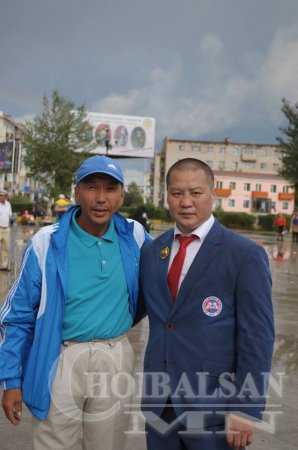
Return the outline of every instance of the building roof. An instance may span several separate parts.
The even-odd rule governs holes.
[[[192,143],[196,144],[198,143],[212,145],[216,144],[227,145],[235,145],[260,147],[264,147],[268,146],[273,147],[279,147],[279,144],[265,144],[253,143],[237,142],[233,142],[230,138],[226,138],[220,141],[210,140],[207,141],[203,140],[197,140],[191,139],[193,140],[187,139],[180,139],[165,137],[165,141],[169,142],[186,143]]]

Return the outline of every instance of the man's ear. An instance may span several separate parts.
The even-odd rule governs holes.
[[[122,195],[121,193],[121,198],[119,206],[120,207],[123,205],[125,197],[126,192],[125,191],[123,186]]]
[[[75,186],[74,192],[75,200],[76,204],[79,204],[80,203],[79,198],[79,191],[78,186]]]

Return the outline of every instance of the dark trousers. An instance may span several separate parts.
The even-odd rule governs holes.
[[[186,427],[181,423],[177,421],[177,417],[174,409],[171,403],[169,401],[164,409],[160,418],[156,421],[150,423],[146,421],[146,430],[147,450],[227,450],[231,450],[226,441],[226,436],[224,432],[224,423],[219,425],[204,429],[204,434],[198,430],[192,433],[188,431],[186,434]],[[172,424],[172,427],[167,427],[166,424]],[[172,423],[176,421],[176,425]]]

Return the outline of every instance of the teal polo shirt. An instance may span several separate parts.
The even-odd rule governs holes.
[[[116,231],[112,219],[105,234],[99,238],[92,235],[80,228],[76,221],[74,213],[72,217],[68,239],[68,280],[64,319],[62,326],[62,340],[74,340],[82,342],[94,339],[102,339],[113,338],[125,333],[132,327],[132,317],[129,310],[129,298],[126,280]]]

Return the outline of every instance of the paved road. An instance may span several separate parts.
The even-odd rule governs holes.
[[[273,279],[273,298],[276,321],[276,342],[272,373],[274,382],[270,385],[267,412],[262,423],[256,433],[255,442],[250,446],[251,450],[298,450],[298,429],[297,425],[298,409],[298,347],[297,332],[298,310],[298,244],[294,245],[290,242],[290,235],[286,236],[285,241],[282,245],[278,245],[273,235],[252,233],[248,236],[264,247],[269,256]],[[5,419],[1,409],[0,414],[0,450],[32,450],[31,439],[31,421],[30,414],[25,409],[21,425],[15,429]],[[0,304],[8,288],[16,276],[19,263],[20,252],[34,231],[34,228],[19,227],[13,231],[13,238],[11,251],[12,259],[12,269],[10,273],[0,272]],[[136,372],[140,371],[142,366],[142,357],[148,333],[148,324],[145,320],[130,332],[130,337],[135,350],[136,360]],[[143,421],[134,413],[125,449],[146,450],[143,431]],[[156,229],[157,234],[161,231]],[[138,410],[135,405],[134,410]]]

